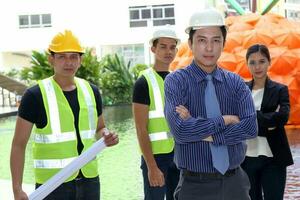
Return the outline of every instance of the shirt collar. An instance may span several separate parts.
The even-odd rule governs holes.
[[[206,77],[208,73],[201,69],[194,60],[193,60],[189,67],[191,71],[192,76],[194,76],[198,82],[200,82],[204,80],[205,80]],[[221,69],[217,66],[216,68],[211,74],[213,78],[221,82],[223,81],[223,78],[221,74]]]

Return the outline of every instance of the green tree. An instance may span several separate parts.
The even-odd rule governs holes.
[[[2,73],[0,70],[0,74],[2,74],[6,76],[14,79],[18,79],[19,77],[19,70],[15,68],[10,69],[8,72],[3,71]]]
[[[99,88],[100,84],[99,80],[100,78],[100,67],[101,69],[100,61],[98,61],[98,57],[93,53],[94,50],[90,48],[88,49],[86,49],[86,51],[84,55],[83,55],[81,67],[79,69],[76,75],[77,76],[86,80],[98,86]]]
[[[149,67],[145,64],[136,64],[135,66],[131,67],[130,71],[133,75],[134,80],[137,80],[138,77],[140,72],[148,68]]]
[[[100,85],[102,92],[103,100],[104,104],[109,105],[123,103],[127,103],[131,102],[132,93],[132,89],[134,81],[133,77],[129,70],[130,66],[130,61],[126,66],[124,59],[116,54],[112,55],[106,55],[101,61],[101,68],[100,73],[101,71]]]
[[[32,51],[32,55],[31,66],[26,68],[22,69],[20,75],[21,79],[26,81],[27,83],[32,84],[32,82],[43,79],[49,77],[53,75],[53,69],[49,63],[48,60],[49,53],[45,51],[45,52]],[[97,58],[97,56],[93,55],[93,50],[87,47],[86,52],[83,56],[82,60],[82,64],[77,73],[76,76],[83,78],[98,86],[99,86],[100,70],[100,63]]]
[[[35,81],[43,79],[53,75],[53,69],[50,65],[48,61],[48,57],[49,53],[45,51],[45,52],[32,51],[31,62],[30,61],[31,65],[32,66],[23,68],[20,73],[20,77],[23,81],[24,80],[30,85],[34,83],[35,83]]]

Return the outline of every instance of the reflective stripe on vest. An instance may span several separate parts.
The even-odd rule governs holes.
[[[150,81],[153,88],[153,93],[155,105],[155,110],[153,110],[149,111],[149,119],[156,118],[164,118],[164,112],[162,98],[159,86],[155,76],[151,69],[147,69]]]
[[[48,78],[41,81],[44,86],[46,91],[46,93],[48,104],[48,108],[51,108],[51,112],[49,112],[50,122],[52,133],[59,134],[61,134],[61,131],[59,114],[57,101],[55,91],[54,89],[50,78]]]
[[[34,168],[41,168],[56,169],[63,168],[73,161],[76,157],[72,157],[74,158],[59,159],[55,159],[39,160],[34,160]]]
[[[83,81],[83,79],[77,79],[78,82],[84,94],[84,97],[87,104],[88,109],[90,129],[95,130],[96,128],[96,122],[95,124],[96,120],[94,117],[95,115],[93,108],[92,110],[93,103],[92,102],[92,98],[89,93],[87,88]]]
[[[64,132],[60,134],[39,134],[35,134],[35,138],[34,139],[36,143],[43,143],[47,144],[54,143],[65,142],[74,140],[78,139],[76,137],[76,133],[74,132]],[[93,139],[95,134],[95,131],[97,130],[88,130],[86,131],[81,131],[80,136],[81,134],[81,139]]]
[[[154,141],[165,140],[170,138],[173,136],[168,132],[158,132],[154,133],[150,133],[149,135],[150,139],[150,141]]]

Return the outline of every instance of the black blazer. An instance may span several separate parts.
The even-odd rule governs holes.
[[[261,105],[261,110],[257,111],[258,131],[258,136],[262,136],[267,138],[268,143],[271,149],[275,162],[279,165],[288,166],[293,164],[293,160],[288,141],[284,127],[288,120],[290,109],[289,95],[288,91],[288,87],[282,84],[273,81],[267,78],[264,89],[263,99]],[[253,87],[253,80],[245,83],[249,86],[251,91]]]

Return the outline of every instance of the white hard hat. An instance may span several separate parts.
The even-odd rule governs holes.
[[[189,34],[190,30],[196,30],[204,27],[215,26],[225,26],[225,20],[222,14],[217,10],[213,8],[209,8],[201,11],[195,12],[191,17],[189,21],[189,25],[188,26],[185,30],[185,32]]]
[[[169,27],[171,26],[169,25],[167,25],[153,32],[153,36],[152,37],[149,41],[150,46],[153,46],[153,42],[157,39],[164,37],[165,38],[171,38],[175,40],[176,40],[177,44],[177,47],[180,43],[180,39],[177,36],[175,31]]]

